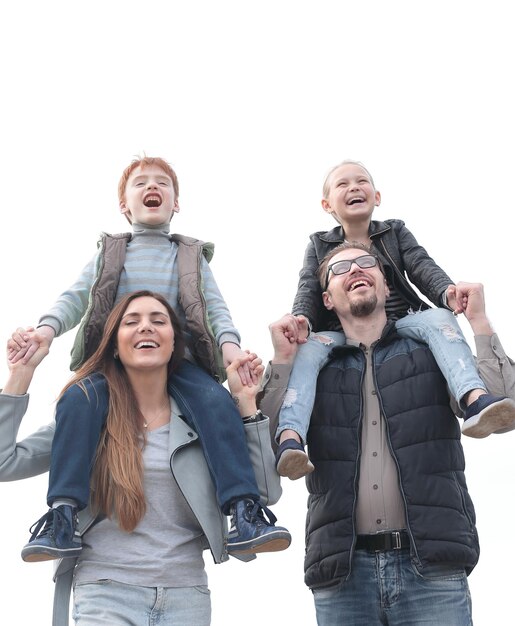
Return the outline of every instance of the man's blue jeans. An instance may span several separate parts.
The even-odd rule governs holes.
[[[478,374],[473,355],[454,316],[449,310],[441,308],[433,308],[407,315],[396,322],[396,330],[400,336],[422,342],[428,345],[448,385],[452,396],[460,403],[466,393],[474,389],[487,389]],[[312,333],[307,343],[300,346],[295,360],[287,390],[279,417],[279,424],[276,437],[284,430],[291,429],[298,433],[305,444],[311,414],[314,403],[318,373],[327,362],[330,354],[334,347],[344,345],[346,340],[343,332],[331,332]]]
[[[228,515],[230,502],[247,497],[259,501],[259,492],[249,455],[242,421],[239,412],[227,390],[199,367],[183,359],[178,370],[170,377],[169,391],[176,401],[185,420],[198,434],[215,487],[218,501],[223,513]],[[53,440],[48,494],[47,500],[49,507],[58,498],[74,499],[80,509],[85,508],[89,500],[89,489],[90,475],[100,434],[104,426],[107,397],[100,397],[95,409],[82,413],[83,419],[75,419],[73,412],[56,411],[56,432]]]
[[[352,563],[352,571],[349,579],[333,587],[313,591],[318,626],[472,626],[471,601],[466,574],[463,569],[432,565],[420,574],[412,563],[408,549],[377,552],[355,551]]]

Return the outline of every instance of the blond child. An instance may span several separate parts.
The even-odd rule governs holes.
[[[372,217],[375,207],[380,205],[381,197],[368,170],[358,161],[346,161],[331,169],[324,182],[322,208],[335,218],[339,225],[331,231],[313,233],[307,248],[292,313],[306,317],[312,331],[306,343],[300,346],[290,378],[289,387],[279,416],[277,466],[279,473],[292,479],[297,479],[312,471],[313,467],[304,449],[315,392],[317,375],[326,362],[332,349],[345,344],[345,337],[335,316],[324,307],[322,297],[331,273],[340,274],[349,271],[348,263],[330,263],[327,275],[319,277],[318,269],[326,254],[343,243],[357,243],[364,247],[363,256],[355,261],[361,267],[370,267],[374,254],[381,260],[385,268],[390,294],[386,304],[388,318],[395,321],[398,334],[426,343],[429,346],[448,384],[450,391],[466,412],[462,431],[464,435],[479,438],[495,433],[506,432],[515,428],[515,403],[511,400],[490,395],[478,374],[472,353],[451,311],[462,313],[467,305],[460,289],[434,261],[400,220],[374,221]],[[416,293],[410,281],[438,308],[430,308]]]

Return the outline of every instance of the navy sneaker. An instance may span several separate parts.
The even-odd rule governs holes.
[[[493,433],[501,434],[515,429],[515,401],[504,397],[497,397],[490,394],[483,394],[466,409],[462,429],[463,435],[478,438],[483,438],[488,436]]]
[[[276,455],[276,469],[280,476],[287,477],[292,480],[296,480],[301,478],[314,471],[314,467],[304,449],[303,445],[292,438],[282,442],[279,446]]]
[[[51,509],[32,526],[30,530],[32,534],[30,541],[23,547],[21,555],[23,560],[27,562],[36,562],[68,557],[77,557],[82,550],[81,539],[76,530],[78,524],[77,509],[69,505],[61,505],[53,509]]]
[[[243,499],[235,502],[230,506],[231,525],[228,536],[227,545],[228,554],[251,554],[263,552],[271,552],[285,550],[291,544],[291,536],[287,529],[275,525],[276,518],[271,511],[250,499]],[[269,521],[263,516],[266,511]]]

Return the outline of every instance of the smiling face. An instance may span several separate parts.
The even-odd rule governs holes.
[[[135,299],[130,302],[121,319],[117,333],[117,344],[118,358],[127,371],[155,371],[162,370],[166,371],[174,349],[174,331],[168,311],[162,303],[150,296],[144,296]]]
[[[339,317],[366,317],[379,310],[384,310],[384,304],[389,293],[384,276],[378,264],[368,268],[360,268],[357,263],[352,263],[349,271],[343,274],[336,275],[330,272],[327,289],[323,294],[324,305],[330,310],[334,310]],[[329,261],[329,265],[342,260],[354,260],[364,255],[364,250],[355,248],[347,248],[334,255]]]
[[[179,208],[177,199],[175,195],[172,179],[163,169],[156,165],[137,166],[132,172],[127,181],[124,199],[120,204],[121,213],[126,215],[131,223],[137,223],[145,225],[155,225],[167,223],[171,220],[174,212],[178,212]]]
[[[344,163],[333,171],[329,176],[325,186],[326,194],[322,201],[322,206],[324,210],[332,215],[342,225],[370,220],[374,207],[380,205],[381,195],[375,189],[369,173],[360,164],[350,163]]]

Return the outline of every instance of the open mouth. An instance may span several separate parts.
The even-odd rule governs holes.
[[[348,291],[351,292],[361,287],[367,287],[365,288],[371,287],[371,283],[368,281],[364,279],[359,279],[351,284],[349,287]]]
[[[144,205],[147,207],[159,207],[161,204],[161,197],[158,195],[152,194],[148,194],[144,199]]]
[[[146,341],[142,341],[138,342],[135,346],[135,349],[151,349],[158,348],[159,344],[153,341],[145,340]]]
[[[364,198],[356,197],[354,198],[353,198],[347,202],[347,205],[351,206],[356,204],[360,204],[365,202],[365,200]]]

